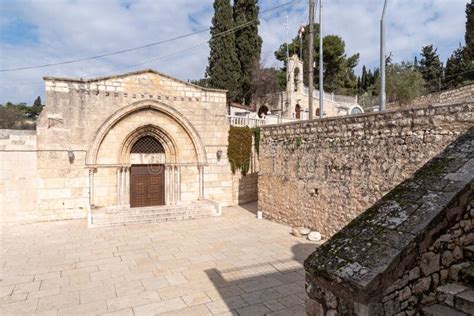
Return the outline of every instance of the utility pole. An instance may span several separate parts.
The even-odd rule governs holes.
[[[386,10],[387,0],[385,0],[382,15],[380,22],[380,106],[379,111],[385,111],[386,102],[385,79],[385,65],[386,61],[385,54],[385,30],[384,19]]]
[[[323,104],[324,100],[324,94],[323,73],[324,68],[323,61],[323,10],[323,0],[319,0],[319,22],[320,30],[319,39],[320,43],[319,54],[319,90],[320,98],[319,96],[320,108],[320,118],[323,118],[324,114],[324,108]]]
[[[309,81],[308,88],[309,100],[308,98],[309,104],[309,120],[313,119],[313,100],[314,78],[314,0],[309,0],[309,47],[308,51],[309,67]]]

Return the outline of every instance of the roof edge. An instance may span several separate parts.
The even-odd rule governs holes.
[[[57,77],[51,76],[44,76],[43,79],[44,81],[48,80],[59,81],[73,82],[82,83],[88,83],[116,78],[122,78],[128,76],[141,74],[146,73],[151,73],[156,74],[192,87],[203,90],[207,91],[216,92],[222,92],[227,93],[227,90],[222,89],[208,88],[204,87],[181,80],[171,76],[152,69],[144,69],[141,70],[114,75],[99,77],[90,79],[76,78]]]

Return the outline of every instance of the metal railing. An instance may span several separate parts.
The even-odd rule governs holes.
[[[249,127],[252,128],[259,127],[265,125],[265,119],[259,118],[253,118],[242,116],[237,116],[227,115],[227,118],[231,126]]]

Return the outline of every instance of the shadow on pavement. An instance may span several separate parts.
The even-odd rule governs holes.
[[[213,283],[223,301],[217,301],[212,303],[207,306],[213,313],[226,312],[230,311],[234,315],[306,315],[304,304],[306,295],[305,291],[303,262],[307,256],[316,250],[319,244],[311,243],[300,243],[292,247],[288,259],[271,261],[255,259],[251,260],[255,263],[239,265],[234,262],[235,268],[219,270],[214,268],[206,270],[206,274]]]

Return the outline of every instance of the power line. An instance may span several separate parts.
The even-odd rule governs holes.
[[[126,49],[104,54],[82,58],[53,63],[49,63],[40,65],[33,66],[17,67],[12,68],[0,69],[0,72],[20,71],[25,70],[35,69],[68,64],[80,62],[90,60],[102,58],[106,57],[125,53],[142,49],[174,41],[209,31],[212,28],[207,28],[198,31],[182,35],[172,38],[132,48]],[[292,1],[279,5],[263,11],[261,13],[269,12],[289,5],[302,0],[292,0]],[[250,21],[243,24],[247,24],[253,21]],[[224,33],[231,30],[228,30],[221,33]],[[242,27],[240,24],[237,28]]]
[[[103,76],[117,71],[122,70],[128,69],[140,66],[148,63],[165,59],[186,51],[190,50],[209,43],[213,40],[219,37],[225,36],[238,30],[247,27],[260,21],[259,19],[255,19],[247,22],[225,31],[218,33],[211,37],[211,39],[189,47],[175,51],[169,54],[149,59],[139,63],[116,69],[114,71],[110,71],[102,73],[89,75],[87,77],[91,78],[92,77]],[[272,11],[283,6],[285,6],[292,3],[302,1],[300,0],[295,0],[289,3],[264,11],[267,12]],[[281,12],[287,9],[282,9],[269,15],[264,18],[268,18]]]

